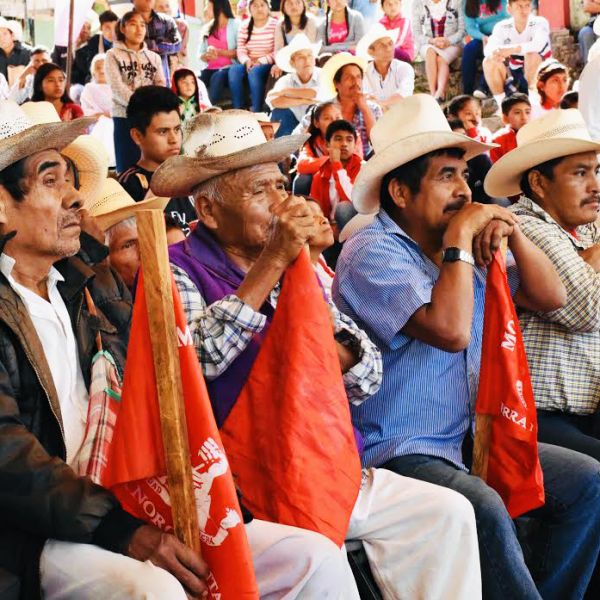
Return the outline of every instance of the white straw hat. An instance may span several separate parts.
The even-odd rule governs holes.
[[[521,192],[520,181],[523,174],[530,169],[549,160],[584,152],[600,152],[600,142],[593,142],[581,113],[576,109],[556,109],[522,127],[517,133],[517,147],[500,158],[489,170],[484,182],[485,193],[493,197],[505,197],[517,195]]]
[[[202,113],[193,118],[185,127],[183,147],[185,156],[176,156],[168,158],[155,172],[151,181],[151,190],[161,196],[177,197],[190,195],[195,187],[205,181],[231,171],[260,164],[280,161],[299,149],[309,136],[305,135],[290,135],[267,141],[255,114],[241,110],[229,110],[217,113]]]
[[[335,74],[343,67],[350,64],[357,65],[362,71],[364,75],[367,67],[367,61],[362,57],[353,55],[348,52],[341,52],[331,57],[324,65],[321,71],[320,80],[320,86],[324,93],[324,97],[331,98],[337,95],[334,80]]]
[[[95,218],[100,228],[105,231],[114,225],[130,217],[135,215],[138,211],[146,209],[157,209],[164,210],[170,199],[170,198],[153,197],[139,202],[135,202],[122,186],[114,179],[110,178],[106,178],[102,184],[99,196],[88,208],[90,215]]]
[[[390,108],[372,127],[370,138],[375,153],[361,169],[355,182],[352,194],[352,200],[357,212],[366,214],[378,212],[380,204],[380,190],[383,177],[392,170],[432,151],[447,148],[462,148],[465,152],[465,161],[498,145],[480,143],[464,135],[453,132],[437,101],[429,94],[417,94],[401,100]]]
[[[23,31],[21,24],[15,20],[8,20],[0,16],[0,28],[4,28],[8,29],[12,32],[14,41],[22,41]]]
[[[97,197],[100,192],[102,181],[107,177],[109,162],[109,158],[106,152],[98,140],[89,135],[81,135],[62,149],[61,153],[71,160],[77,168],[79,180],[79,193],[84,202],[84,207],[87,208]],[[27,102],[20,107],[26,113],[32,123],[37,124],[61,123],[60,118],[54,106],[50,102],[43,101],[39,102]],[[95,117],[86,119],[88,126],[96,121]],[[83,119],[76,119],[68,123],[75,123]]]
[[[384,38],[389,38],[395,44],[398,38],[400,29],[387,30],[381,23],[376,23],[370,27],[366,34],[358,41],[356,48],[356,55],[363,57],[368,60],[373,60],[368,50],[373,43]]]
[[[43,122],[31,119],[26,109],[9,100],[0,101],[0,171],[14,163],[37,152],[50,149],[62,150],[85,131],[96,120],[93,118],[82,118],[67,122],[61,122],[59,118],[54,122]]]
[[[275,58],[276,65],[283,71],[290,73],[295,72],[294,68],[291,64],[291,57],[296,52],[304,50],[311,50],[315,58],[317,57],[321,47],[321,42],[312,43],[305,34],[300,33],[296,35],[288,45],[284,46],[276,53]]]

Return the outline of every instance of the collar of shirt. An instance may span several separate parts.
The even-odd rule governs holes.
[[[16,263],[15,259],[4,253],[0,254],[0,272],[6,277],[14,291],[22,297],[22,293],[20,288],[26,287],[16,281],[12,275],[12,272]],[[58,282],[64,281],[63,276],[52,266],[48,274],[47,279],[48,297],[54,290]]]
[[[318,87],[320,82],[320,73],[321,69],[316,66],[313,70],[311,77],[308,82],[302,82],[295,71],[290,73],[292,82],[296,85],[294,86],[305,88]]]

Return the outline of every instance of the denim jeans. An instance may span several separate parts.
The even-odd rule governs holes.
[[[275,136],[277,138],[286,135],[290,135],[294,129],[299,123],[294,114],[289,108],[274,108],[271,113],[271,121],[279,122],[280,126]]]
[[[116,170],[120,174],[136,164],[140,157],[140,150],[131,137],[130,132],[131,127],[127,118],[123,117],[113,117],[114,128],[113,133],[115,150]]]
[[[589,50],[596,40],[597,38],[593,30],[593,26],[587,25],[580,29],[578,36],[578,40],[581,57],[582,61],[584,65],[587,63]]]
[[[483,58],[483,42],[478,39],[473,39],[464,46],[462,56],[461,65],[463,84],[463,93],[472,95],[477,83],[477,61]],[[482,77],[479,83],[485,85]]]
[[[251,111],[261,113],[265,98],[265,92],[266,84],[272,65],[268,64],[264,65],[260,64],[247,71],[245,66],[240,64],[235,64],[229,67],[228,79],[234,108],[244,108],[245,101],[244,94],[244,82],[247,80],[250,91],[251,103]]]
[[[200,74],[200,78],[207,87],[211,103],[216,104],[220,101],[224,89],[227,85],[229,67],[225,67],[220,69],[204,69]]]
[[[543,442],[571,449],[587,455],[600,461],[600,415],[577,415],[558,412],[538,410],[538,439]]]
[[[469,499],[474,508],[477,522],[484,598],[489,599],[529,600],[542,597],[546,600],[582,599],[594,571],[600,550],[600,462],[568,449],[541,443],[537,445],[544,477],[546,501],[544,506],[529,513],[513,522],[498,494],[480,479],[461,470],[441,458],[422,455],[409,455],[395,458],[381,466],[397,473],[444,486],[459,492]]]

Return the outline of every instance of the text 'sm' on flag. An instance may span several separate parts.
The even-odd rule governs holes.
[[[244,387],[221,429],[221,434],[237,483],[242,491],[244,502],[257,518],[320,532],[339,545],[343,543],[360,486],[361,467],[332,328],[330,313],[307,253],[303,251],[286,273],[272,322]]]
[[[192,338],[175,284],[172,279],[173,296],[182,382],[195,496],[200,530],[202,555],[212,572],[207,583],[211,598],[225,600],[256,600],[258,595],[251,556],[236,492],[227,458],[224,452]],[[103,485],[111,488],[128,512],[164,530],[172,531],[173,525],[167,481],[155,376],[143,281],[140,272],[128,349],[120,411],[115,428]]]
[[[500,494],[512,519],[544,504],[543,475],[538,457],[536,408],[522,336],[507,280],[505,262],[501,252],[497,251],[488,270],[487,280],[479,389],[475,411],[479,414],[491,415],[492,421],[487,476],[487,483]]]

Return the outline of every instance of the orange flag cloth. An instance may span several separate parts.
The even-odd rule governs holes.
[[[197,509],[201,533],[201,552],[211,571],[208,583],[211,598],[226,600],[255,600],[258,595],[251,557],[233,479],[214,418],[206,387],[176,286],[172,280],[173,297],[177,329],[180,363]],[[120,411],[113,438],[103,485],[112,489],[127,511],[165,530],[172,530],[173,526],[167,482],[155,376],[142,275],[140,274],[133,314]]]
[[[501,252],[497,251],[488,270],[486,294],[479,389],[475,412],[492,416],[492,423],[487,482],[502,498],[510,515],[514,518],[544,504],[543,473],[538,459],[536,410],[521,331],[507,281],[505,262]]]
[[[237,482],[244,495],[244,502],[257,518],[320,532],[339,545],[343,543],[360,486],[361,468],[332,328],[330,312],[307,254],[303,251],[294,264],[287,270],[273,320],[244,388],[221,429],[222,438]]]

